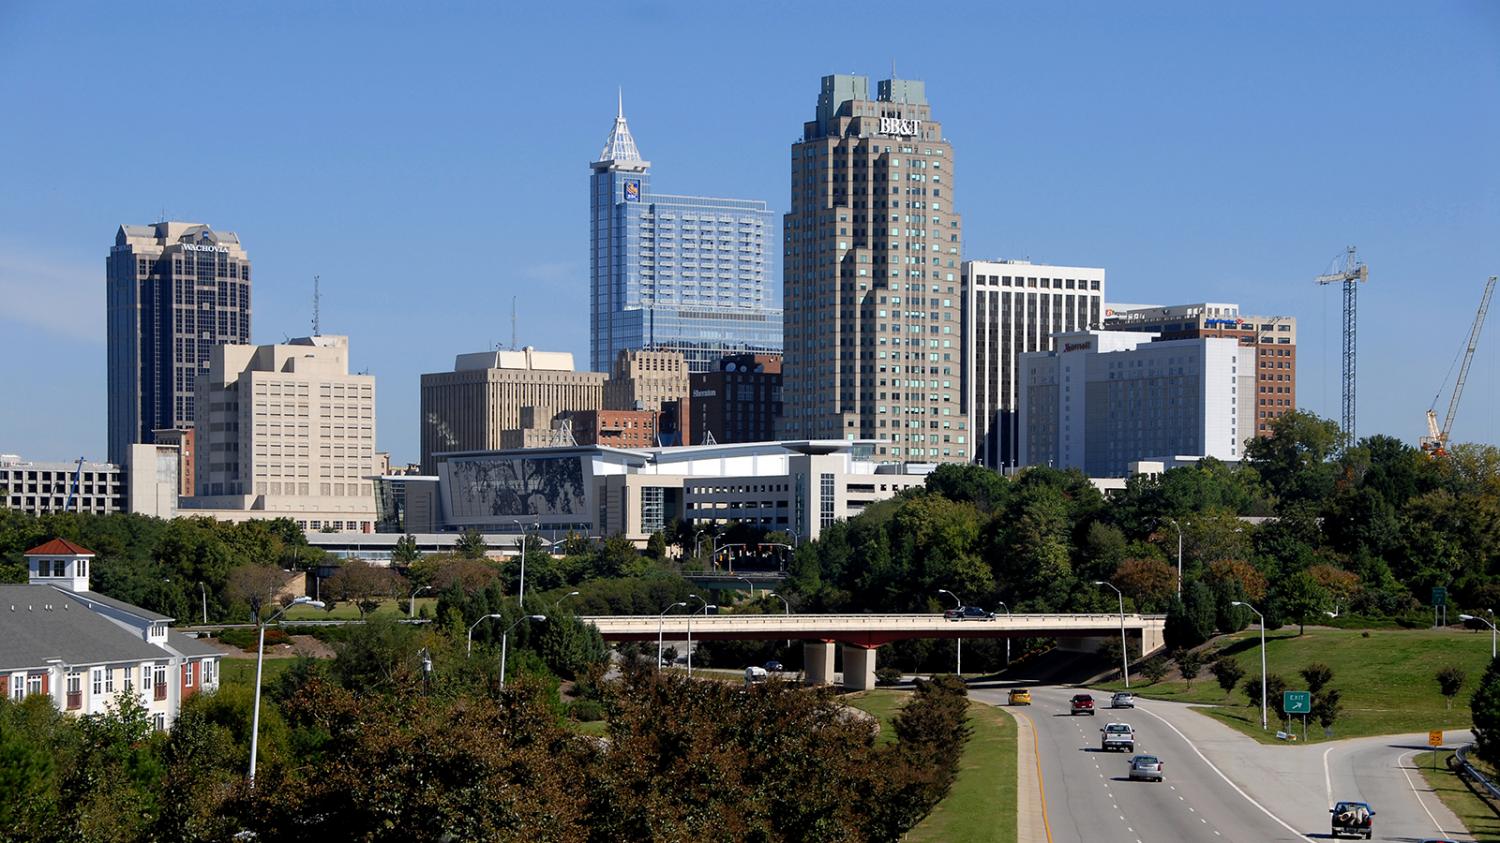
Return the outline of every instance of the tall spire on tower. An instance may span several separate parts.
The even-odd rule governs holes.
[[[610,134],[599,157],[599,161],[625,161],[638,162],[642,160],[623,113],[623,88],[617,91],[617,114]]]

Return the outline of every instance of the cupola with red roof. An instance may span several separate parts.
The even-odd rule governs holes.
[[[53,585],[76,592],[89,592],[89,565],[95,553],[63,538],[55,538],[25,552],[29,573],[29,583],[36,585]]]

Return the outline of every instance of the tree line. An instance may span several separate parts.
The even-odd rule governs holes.
[[[871,721],[842,706],[829,690],[806,690],[775,682],[751,688],[657,672],[629,661],[616,679],[595,668],[572,689],[607,713],[604,736],[583,735],[568,727],[555,679],[533,659],[526,658],[502,691],[492,647],[482,644],[466,657],[464,639],[441,626],[415,627],[380,618],[352,628],[333,662],[300,660],[271,687],[262,704],[258,774],[253,787],[246,781],[252,692],[237,683],[188,699],[171,733],[154,733],[145,712],[123,695],[108,714],[70,718],[39,697],[0,705],[0,787],[0,840],[384,840],[602,841],[633,840],[894,841],[947,793],[969,734],[964,686],[949,677],[922,683],[894,721],[895,742],[878,743]]]
[[[799,611],[936,612],[960,602],[1002,612],[1115,612],[1118,598],[1100,580],[1121,588],[1127,611],[1167,613],[1169,646],[1194,647],[1216,632],[1239,631],[1255,617],[1241,602],[1262,612],[1270,628],[1347,616],[1423,625],[1431,588],[1446,588],[1450,606],[1500,607],[1500,449],[1462,444],[1438,459],[1391,437],[1378,435],[1347,443],[1335,423],[1300,411],[1276,419],[1272,435],[1249,441],[1244,462],[1236,466],[1212,460],[1128,479],[1123,491],[1104,496],[1079,471],[1032,467],[1010,477],[973,465],[940,465],[924,486],[870,507],[860,516],[824,529],[820,539],[797,548],[784,591]],[[893,650],[908,667],[946,665],[950,644],[912,641]],[[981,669],[999,667],[1001,650],[992,643],[970,642],[964,661]],[[1181,545],[1182,586],[1178,597],[1178,541]]]

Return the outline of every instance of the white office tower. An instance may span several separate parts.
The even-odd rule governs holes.
[[[1229,337],[1154,341],[1155,333],[1092,331],[1058,334],[1054,350],[1020,355],[1020,464],[1078,468],[1092,477],[1125,477],[1129,463],[1146,460],[1209,456],[1228,461],[1242,460],[1245,440],[1254,435],[1255,350]]]

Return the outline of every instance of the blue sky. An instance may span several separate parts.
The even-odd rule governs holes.
[[[622,85],[627,116],[659,191],[767,199],[778,213],[788,206],[788,148],[813,113],[820,76],[834,71],[925,79],[932,108],[955,147],[957,209],[965,216],[965,256],[1106,266],[1111,301],[1227,301],[1300,319],[1300,406],[1337,417],[1339,298],[1311,281],[1348,244],[1357,244],[1372,273],[1361,298],[1360,433],[1387,432],[1415,442],[1426,410],[1464,340],[1486,275],[1500,272],[1500,5],[1493,2],[1182,4],[656,3],[569,4],[256,3],[141,12],[126,4],[0,2],[0,451],[40,458],[103,457],[105,437],[104,263],[118,225],[172,217],[237,231],[255,263],[254,341],[308,334],[312,275],[322,275],[324,332],[350,334],[354,367],[378,376],[378,445],[399,461],[417,459],[418,375],[450,366],[454,355],[509,341],[511,297],[518,301],[521,343],[587,356],[587,164],[603,144]],[[1500,318],[1482,340],[1454,437],[1500,443]]]

